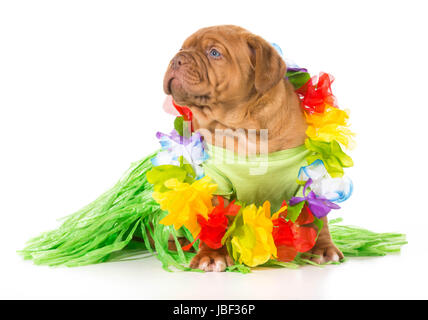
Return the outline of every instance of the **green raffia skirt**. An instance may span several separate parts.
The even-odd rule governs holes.
[[[116,185],[97,199],[79,211],[63,219],[64,221],[58,229],[44,233],[28,242],[26,247],[18,252],[26,259],[32,259],[36,265],[63,266],[75,267],[109,261],[118,261],[135,258],[145,253],[155,255],[161,262],[165,270],[171,271],[171,267],[185,271],[201,271],[189,269],[188,264],[195,253],[183,251],[177,237],[177,233],[172,226],[166,226],[158,223],[166,214],[152,198],[152,187],[146,178],[146,172],[152,168],[151,159],[155,154],[133,164]],[[376,233],[358,227],[338,225],[339,219],[329,222],[331,235],[335,243],[346,257],[369,256],[380,256],[400,251],[401,246],[407,243],[405,234],[389,233]],[[314,264],[310,261],[297,257],[293,262],[285,263],[271,260],[263,266],[295,268],[305,264]],[[250,272],[250,268],[242,265],[234,265],[226,270],[244,273]],[[171,233],[174,237],[177,251],[168,250],[169,241]],[[180,236],[185,236],[190,242],[194,239],[185,228]],[[194,244],[195,250],[198,245],[198,241]],[[135,241],[136,237],[143,241]]]

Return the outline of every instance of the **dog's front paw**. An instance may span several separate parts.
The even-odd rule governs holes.
[[[190,263],[190,267],[193,269],[199,269],[210,272],[212,271],[216,272],[220,272],[225,271],[226,267],[233,265],[233,261],[227,252],[226,248],[221,248],[217,250],[212,249],[207,247],[201,247],[198,253],[193,258]]]
[[[344,258],[343,253],[336,247],[332,241],[328,241],[330,242],[324,243],[316,244],[311,250],[303,254],[302,253],[302,258],[305,258],[314,262],[318,264],[326,263],[331,261],[334,262],[338,262]],[[306,255],[308,253],[311,255]],[[310,256],[315,255],[317,256]]]

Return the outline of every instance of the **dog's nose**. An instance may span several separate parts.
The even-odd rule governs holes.
[[[183,65],[187,63],[186,59],[183,55],[179,54],[172,59],[171,64],[172,69],[176,70],[180,68]]]

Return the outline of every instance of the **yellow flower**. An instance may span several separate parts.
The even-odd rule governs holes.
[[[325,112],[321,114],[314,113],[312,114],[306,114],[306,119],[309,126],[307,127],[306,135],[314,140],[319,140],[329,142],[336,140],[346,147],[352,147],[354,143],[353,138],[354,134],[348,127],[349,114],[345,111],[331,106],[327,106]]]
[[[268,200],[262,205],[264,206],[258,208],[253,204],[244,208],[242,212],[242,224],[236,228],[232,236],[231,242],[234,258],[238,258],[239,263],[243,263],[251,267],[266,263],[272,256],[276,258],[277,252],[272,235],[273,226],[270,215],[270,204]]]
[[[345,126],[349,125],[348,124],[349,115],[347,111],[343,110],[330,106],[326,105],[326,109],[325,109],[324,113],[315,113],[311,114],[305,113],[306,117],[307,123],[315,127],[319,128],[329,124],[335,124]]]
[[[168,225],[174,225],[174,229],[178,230],[184,225],[192,234],[195,238],[199,233],[201,229],[197,221],[197,215],[199,214],[208,220],[208,214],[213,210],[212,201],[212,194],[217,189],[217,185],[212,183],[210,177],[205,177],[190,184],[180,182],[176,179],[166,180],[165,185],[169,190],[165,192],[153,192],[153,197],[160,205],[162,210],[166,210],[169,214],[160,221],[161,224]]]

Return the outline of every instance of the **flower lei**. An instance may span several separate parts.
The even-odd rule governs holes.
[[[165,225],[173,225],[176,230],[186,227],[192,235],[195,241],[182,249],[189,250],[197,240],[216,250],[225,245],[235,262],[252,267],[263,264],[272,259],[284,262],[292,261],[301,253],[308,252],[315,244],[317,236],[322,227],[321,218],[325,217],[331,210],[340,208],[338,204],[349,198],[353,188],[351,180],[345,176],[343,168],[353,166],[352,159],[344,153],[341,146],[348,148],[353,145],[353,134],[348,127],[349,112],[338,109],[337,101],[331,90],[332,76],[326,73],[311,77],[306,69],[291,64],[288,69],[286,76],[294,86],[301,102],[308,125],[305,147],[311,151],[306,160],[310,164],[300,168],[296,183],[303,185],[303,197],[292,197],[288,202],[284,201],[279,211],[272,214],[269,200],[259,207],[253,204],[248,205],[233,201],[226,207],[222,197],[217,197],[219,203],[214,207],[212,201],[217,186],[203,172],[201,165],[208,157],[204,149],[202,136],[195,131],[187,137],[183,132],[183,123],[191,121],[192,115],[190,109],[177,105],[171,99],[170,104],[177,117],[174,123],[175,129],[169,134],[158,133],[157,137],[160,141],[162,149],[152,160],[154,166],[147,174],[148,181],[154,185],[153,199],[169,214],[159,222]],[[235,217],[230,223],[228,217]]]

